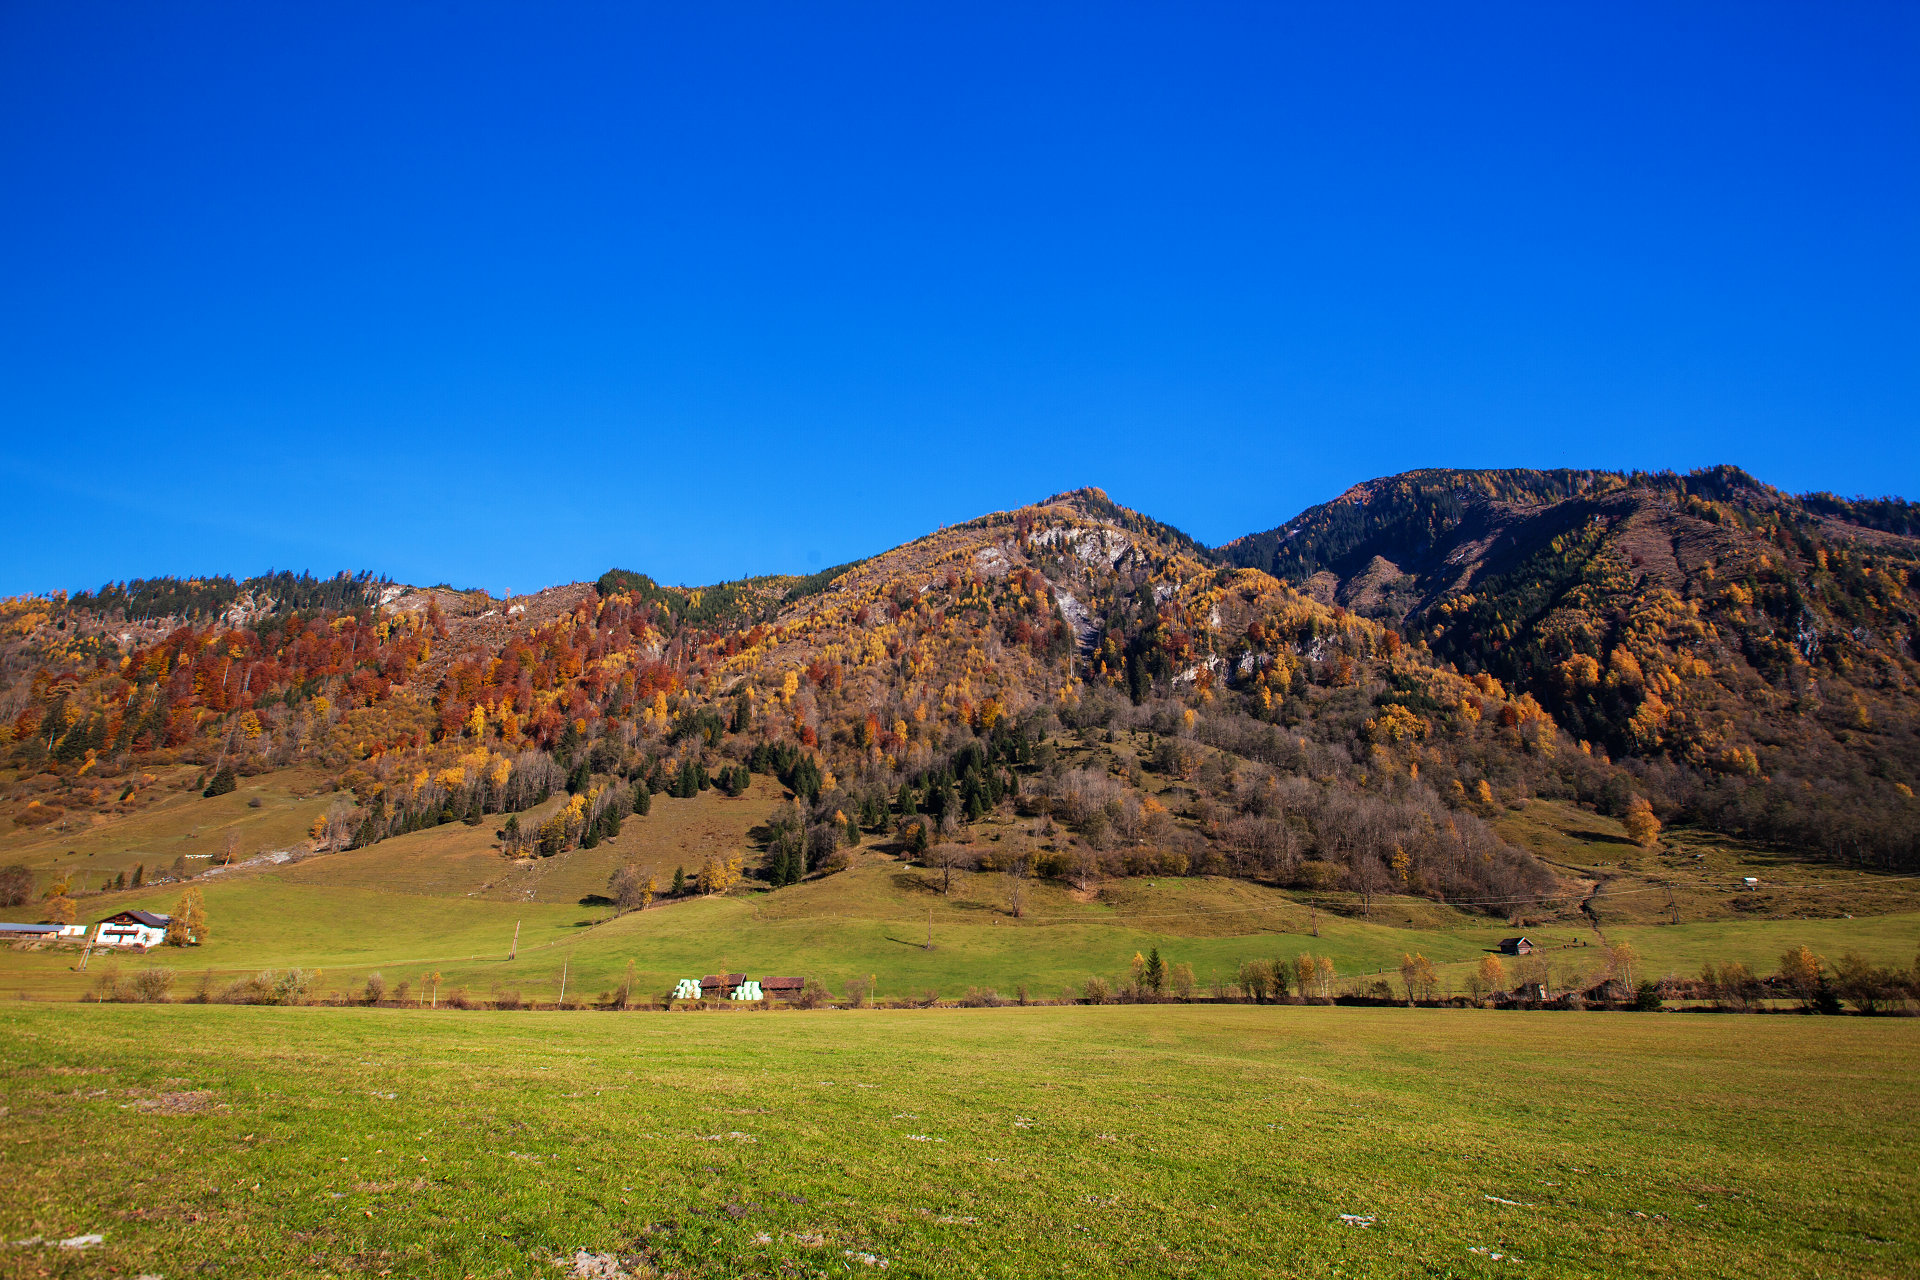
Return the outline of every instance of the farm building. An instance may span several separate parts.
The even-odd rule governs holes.
[[[79,925],[38,924],[0,924],[0,941],[49,941],[61,938],[83,938],[87,926]]]
[[[793,1000],[799,996],[804,986],[804,979],[800,977],[765,977],[760,980],[759,985],[762,992],[768,999],[778,999]]]
[[[138,910],[128,910],[100,920],[96,945],[105,947],[144,948],[157,946],[164,942],[170,920],[169,916]]]
[[[731,995],[732,991],[746,982],[748,977],[743,973],[731,973],[719,975],[707,975],[700,980],[700,987],[702,995],[707,998],[725,998]]]
[[[1499,945],[1499,949],[1502,953],[1512,955],[1525,955],[1530,954],[1535,950],[1535,946],[1530,939],[1524,936],[1503,939]]]

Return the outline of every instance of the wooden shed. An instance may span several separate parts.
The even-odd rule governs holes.
[[[708,999],[729,997],[733,990],[746,982],[746,975],[742,973],[730,973],[704,976],[700,981],[702,997]]]
[[[796,976],[775,976],[760,979],[760,987],[766,998],[791,1000],[796,999],[801,993],[804,987],[804,978]]]
[[[1499,943],[1499,949],[1502,953],[1512,955],[1525,955],[1530,954],[1535,950],[1535,946],[1530,939],[1524,936],[1505,938]]]

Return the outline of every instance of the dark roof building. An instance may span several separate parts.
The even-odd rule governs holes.
[[[731,973],[720,975],[708,975],[699,980],[703,994],[715,992],[727,992],[745,983],[747,976],[743,973]]]
[[[761,991],[768,997],[780,996],[795,997],[804,989],[804,978],[795,976],[786,977],[765,977],[760,980]]]
[[[1499,945],[1499,949],[1503,954],[1522,955],[1533,953],[1535,947],[1531,940],[1524,936],[1503,939]]]

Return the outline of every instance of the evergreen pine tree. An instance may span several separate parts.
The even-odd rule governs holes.
[[[686,889],[686,878],[684,866],[677,866],[674,875],[672,885],[672,893],[676,896],[684,896]]]
[[[554,750],[554,756],[563,767],[570,767],[583,742],[582,735],[572,720],[568,720],[559,741]]]

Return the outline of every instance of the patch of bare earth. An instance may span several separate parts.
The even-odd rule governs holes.
[[[216,1102],[210,1090],[188,1090],[161,1093],[151,1098],[138,1099],[135,1103],[135,1109],[142,1113],[170,1115],[188,1115],[201,1114],[224,1108],[227,1104]]]

